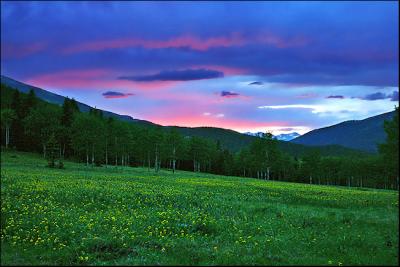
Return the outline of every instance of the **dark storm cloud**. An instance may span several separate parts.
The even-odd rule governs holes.
[[[118,77],[118,79],[125,80],[137,81],[141,82],[162,81],[184,81],[197,80],[206,79],[219,78],[224,76],[223,72],[213,70],[205,69],[189,69],[185,70],[181,70],[163,71],[152,75],[134,76],[124,76]]]
[[[230,98],[237,97],[241,94],[237,93],[236,93],[228,91],[221,91],[220,96],[223,97]]]
[[[106,98],[126,98],[135,94],[130,93],[124,93],[113,91],[108,91],[101,94]]]
[[[256,82],[252,82],[247,85],[263,85],[263,83],[258,81],[254,81]]]
[[[371,101],[384,99],[388,98],[387,95],[381,92],[377,92],[375,93],[369,94],[363,97],[362,99],[367,100],[371,100]]]
[[[326,98],[331,99],[344,99],[344,96],[340,95],[329,95],[331,96],[327,96]]]
[[[399,92],[397,91],[393,91],[393,92],[391,96],[391,101],[399,101]]]
[[[105,2],[58,2],[40,3],[34,2],[16,3],[3,1],[1,21],[1,65],[3,73],[12,77],[23,77],[70,69],[110,68],[128,73],[131,69],[146,72],[157,70],[193,68],[197,65],[222,66],[243,69],[248,73],[266,77],[269,82],[333,85],[363,85],[396,86],[398,82],[398,2],[341,3],[337,2],[325,3],[313,2],[306,5],[296,2],[274,3],[263,2],[201,3]],[[64,49],[79,47],[77,54],[63,54]],[[362,30],[363,34],[354,39],[354,34]],[[145,80],[158,77],[152,77],[141,77]],[[366,24],[369,30],[365,33]]]
[[[392,101],[398,101],[399,99],[399,92],[397,91],[393,91],[392,94],[386,94],[381,92],[377,92],[375,93],[369,94],[363,97],[361,97],[361,99],[366,100],[374,101],[375,100],[390,99]]]

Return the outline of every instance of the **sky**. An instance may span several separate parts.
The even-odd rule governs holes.
[[[208,126],[232,129],[241,132],[269,131],[275,134],[294,132],[302,134],[316,128],[320,128],[348,120],[362,119],[393,110],[398,105],[399,59],[398,2],[163,2],[23,2],[1,1],[1,74],[55,93],[70,97],[92,106],[160,124],[195,127]]]

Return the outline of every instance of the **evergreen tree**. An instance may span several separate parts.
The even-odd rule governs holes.
[[[55,161],[59,156],[59,146],[56,140],[55,135],[53,132],[46,141],[47,151],[47,155],[46,155],[48,162],[48,167],[53,168],[55,167]]]
[[[58,135],[58,139],[60,143],[62,149],[61,153],[63,157],[68,156],[70,155],[71,145],[71,126],[74,119],[74,114],[80,111],[79,110],[76,105],[76,102],[73,100],[68,99],[70,98],[65,98],[62,107],[62,114],[60,120],[60,126]]]
[[[44,158],[46,158],[47,143],[51,135],[53,134],[55,135],[58,130],[59,125],[59,121],[60,111],[58,107],[47,105],[43,105],[32,109],[30,113],[23,121],[24,126],[26,135],[33,141],[31,142],[37,145],[41,143]]]
[[[318,176],[320,171],[321,165],[321,156],[319,151],[317,150],[311,150],[304,156],[302,166],[303,174],[304,176],[303,181],[307,183],[308,181],[310,184],[314,183]],[[329,164],[328,170],[332,170],[332,166],[330,165]]]
[[[399,109],[397,106],[395,109],[395,115],[391,121],[385,121],[384,126],[385,131],[387,136],[386,143],[379,145],[379,151],[383,158],[387,169],[392,179],[395,179],[397,183],[397,187],[399,187]]]
[[[26,117],[29,113],[31,109],[35,107],[37,103],[37,99],[35,94],[33,90],[34,89],[31,89],[25,99],[22,104],[22,107],[23,117]]]

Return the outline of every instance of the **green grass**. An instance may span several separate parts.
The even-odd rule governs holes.
[[[88,167],[67,161],[65,170],[45,168],[46,162],[37,155],[22,153],[3,152],[1,156],[1,265],[25,264],[102,265],[241,265],[397,265],[399,234],[398,192],[366,189],[362,190],[347,188],[276,182],[201,174],[180,171],[174,175],[168,171],[161,171],[158,175],[141,168]]]

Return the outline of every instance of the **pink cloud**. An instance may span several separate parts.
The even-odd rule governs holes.
[[[1,46],[1,56],[6,59],[11,58],[22,58],[41,51],[45,49],[47,46],[47,44],[43,42],[34,42],[36,43],[31,43],[27,45],[26,44],[20,45],[16,44],[2,43]]]
[[[264,122],[250,119],[239,118],[231,117],[223,107],[212,105],[207,98],[202,98],[189,96],[189,99],[184,100],[185,96],[182,96],[182,101],[176,100],[171,102],[169,101],[160,106],[153,107],[149,110],[143,110],[139,116],[140,118],[151,121],[155,123],[167,126],[208,127],[215,127],[231,129],[241,132],[256,129],[264,129],[270,127],[289,127],[289,122],[269,120]],[[197,101],[193,100],[197,98]]]
[[[252,129],[256,129],[272,127],[284,127],[289,126],[287,122],[282,121],[260,122],[248,120],[230,118],[226,116],[205,116],[202,114],[186,114],[180,115],[176,114],[170,117],[160,116],[153,115],[147,118],[151,121],[165,126],[176,126],[199,127],[216,127],[221,128],[232,129],[241,132],[247,131]],[[223,114],[222,112],[217,114]]]
[[[81,70],[67,70],[53,73],[43,74],[28,78],[28,79],[23,82],[37,86],[48,87],[79,88],[83,87],[87,88],[94,87],[102,83],[101,79],[110,74],[110,70],[100,69],[83,69]]]
[[[140,46],[147,48],[160,49],[158,48],[189,47],[196,50],[203,51],[213,47],[240,45],[244,44],[245,42],[241,37],[236,34],[230,37],[217,37],[205,39],[201,39],[197,37],[189,35],[186,35],[165,40],[148,40],[137,38],[128,38],[109,40],[88,42],[69,47],[68,47],[62,51],[67,54],[88,51],[99,51],[107,49],[125,48],[129,47]]]
[[[291,38],[285,39],[278,36],[270,33],[267,33],[259,37],[257,41],[260,43],[272,45],[278,48],[283,48],[294,47],[303,46],[309,43],[311,41],[307,38],[302,36],[298,36]]]
[[[242,68],[232,67],[223,66],[219,65],[192,65],[194,66],[190,66],[190,68],[197,68],[210,69],[220,71],[224,73],[224,76],[231,76],[238,75],[242,75],[250,73],[250,71]]]
[[[78,44],[66,48],[61,52],[68,54],[90,51],[101,51],[107,49],[117,49],[140,46],[150,49],[170,48],[189,47],[195,50],[204,51],[214,47],[224,47],[241,46],[253,43],[271,45],[280,48],[285,48],[295,46],[303,46],[310,41],[304,37],[297,37],[285,39],[272,33],[265,33],[256,37],[253,39],[244,37],[239,33],[234,33],[228,36],[224,36],[205,38],[200,38],[189,34],[172,38],[165,40],[149,40],[138,38],[124,38],[109,40],[92,41]]]

